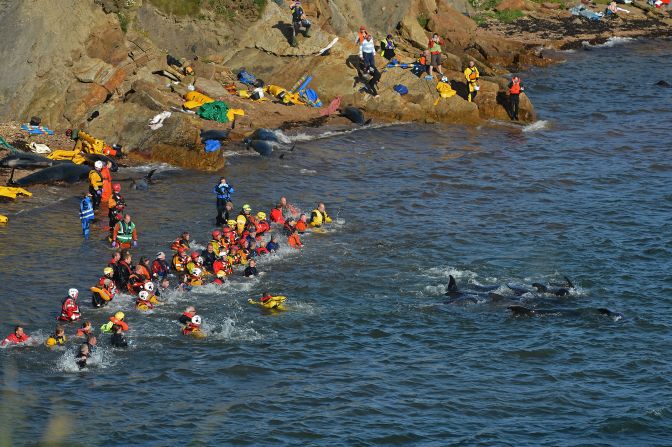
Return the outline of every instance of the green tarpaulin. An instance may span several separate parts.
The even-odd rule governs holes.
[[[216,101],[204,104],[198,109],[197,113],[202,119],[212,120],[225,123],[229,121],[227,115],[229,108],[227,104],[221,101]]]

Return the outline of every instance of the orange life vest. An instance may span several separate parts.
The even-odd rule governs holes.
[[[514,82],[510,88],[509,89],[509,93],[517,95],[520,94],[521,90],[520,82]]]

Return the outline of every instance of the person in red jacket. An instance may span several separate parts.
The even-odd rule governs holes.
[[[23,328],[17,325],[15,328],[13,333],[9,335],[2,341],[1,346],[14,345],[24,343],[30,340],[32,338],[23,332]]]
[[[270,216],[271,222],[278,223],[282,225],[285,223],[285,219],[283,215],[283,207],[281,203],[278,203],[274,209],[270,211]]]
[[[57,319],[61,321],[69,322],[78,321],[81,317],[80,311],[76,301],[79,293],[77,289],[71,288],[68,292],[68,296],[66,296],[62,302],[62,307],[60,316]]]
[[[152,264],[152,276],[157,279],[163,279],[167,277],[170,272],[170,268],[166,260],[166,256],[164,252],[158,252],[155,259]]]
[[[270,230],[270,224],[267,219],[266,213],[262,212],[258,212],[257,217],[258,219],[256,223],[256,227],[257,239],[260,240],[263,234]]]
[[[178,319],[181,324],[185,325],[189,323],[191,321],[192,317],[196,315],[196,310],[194,306],[188,306],[183,313]]]

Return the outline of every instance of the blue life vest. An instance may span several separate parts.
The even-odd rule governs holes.
[[[80,203],[80,211],[79,215],[81,220],[90,219],[94,219],[94,211],[91,198],[85,197]]]
[[[217,196],[218,199],[225,199],[223,200],[229,201],[232,193],[234,192],[234,188],[227,184],[222,185],[221,183],[214,187],[213,191]]]

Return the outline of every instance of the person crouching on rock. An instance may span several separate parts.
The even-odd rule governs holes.
[[[307,18],[301,4],[300,0],[294,0],[290,5],[290,9],[292,13],[292,36],[291,47],[298,47],[298,42],[295,37],[302,27],[305,29],[304,33],[304,37],[308,38],[310,37],[309,32],[311,26],[311,22]]]

